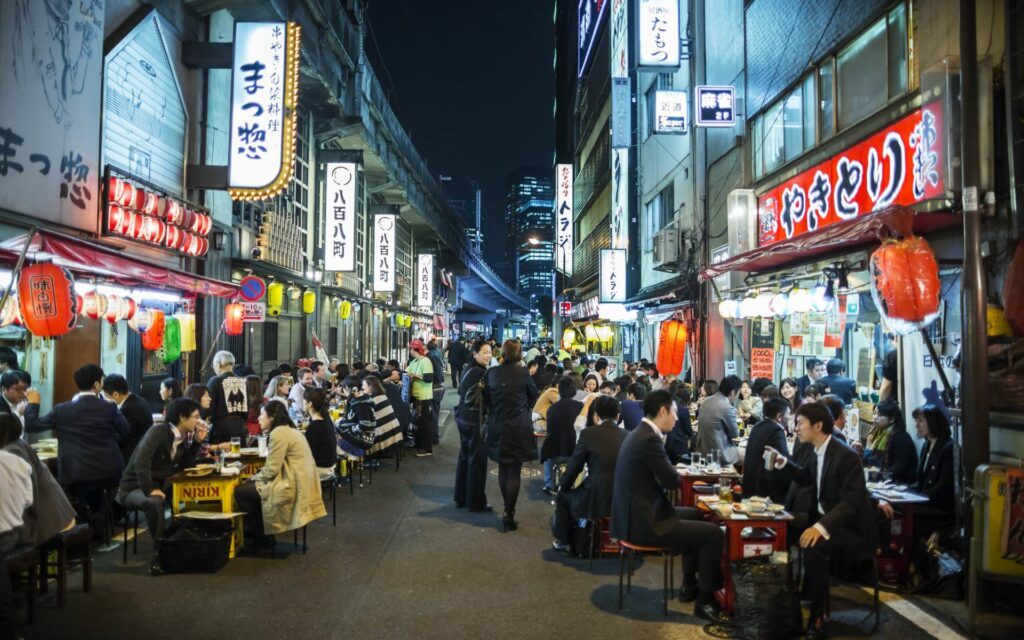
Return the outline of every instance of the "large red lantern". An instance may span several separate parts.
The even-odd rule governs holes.
[[[237,336],[242,334],[244,326],[243,317],[243,304],[235,302],[226,305],[225,310],[224,330],[227,336]]]
[[[687,329],[684,321],[676,319],[669,319],[661,323],[657,358],[656,363],[659,373],[667,375],[677,375],[682,371],[687,341]]]
[[[150,351],[157,351],[163,346],[165,329],[165,315],[163,311],[155,309],[150,309],[150,323],[148,328],[141,333],[141,340],[143,348]]]
[[[928,243],[922,238],[911,235],[901,239],[886,240],[870,257],[870,271],[872,282],[872,296],[879,309],[892,329],[904,336],[930,323],[937,315],[940,303],[941,291],[937,261]]]
[[[37,263],[23,268],[20,273],[18,283],[18,295],[22,321],[26,329],[34,335],[45,338],[56,337],[66,334],[75,327],[77,320],[77,297],[74,291],[74,281],[70,273],[65,269],[52,263]]]

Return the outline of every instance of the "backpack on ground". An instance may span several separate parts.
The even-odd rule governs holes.
[[[746,640],[780,640],[801,636],[804,632],[798,589],[787,578],[789,571],[788,564],[772,565],[767,557],[744,559],[732,564],[732,572],[735,591],[735,610],[733,630],[737,637]]]

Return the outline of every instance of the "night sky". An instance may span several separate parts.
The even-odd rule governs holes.
[[[376,74],[389,97],[392,107],[433,173],[451,176],[454,181],[443,185],[450,198],[472,199],[471,180],[479,181],[483,194],[485,257],[492,263],[500,259],[501,243],[494,242],[504,209],[506,176],[519,165],[551,165],[553,149],[553,9],[550,1],[498,2],[494,0],[373,0],[369,2],[369,32],[365,46]]]

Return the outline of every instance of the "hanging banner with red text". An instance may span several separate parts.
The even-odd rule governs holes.
[[[934,101],[824,162],[775,187],[758,198],[759,247],[817,231],[833,224],[857,218],[893,205],[910,205],[945,195],[944,173],[945,161],[944,117],[941,101]]]

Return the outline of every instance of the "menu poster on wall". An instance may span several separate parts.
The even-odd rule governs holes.
[[[775,376],[776,355],[775,342],[775,320],[751,323],[751,355],[750,359],[751,379],[762,377],[774,380]]]
[[[836,302],[829,310],[826,315],[825,332],[823,343],[824,347],[829,348],[842,348],[846,326],[847,302],[845,295],[839,295]]]

